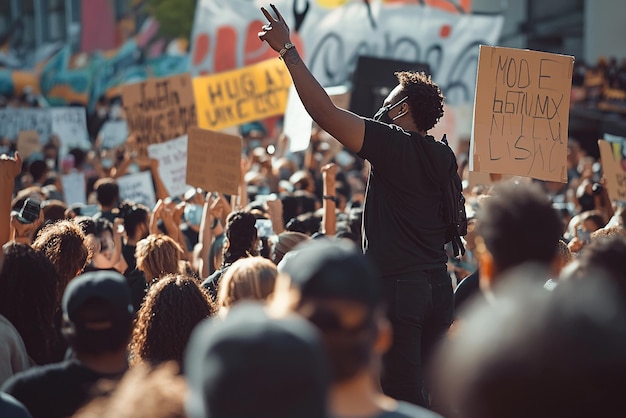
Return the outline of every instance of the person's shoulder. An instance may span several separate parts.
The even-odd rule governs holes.
[[[405,130],[399,126],[395,124],[388,124],[371,119],[367,118],[363,118],[365,122],[365,127],[366,137],[375,138],[384,138],[393,137],[397,136],[401,138],[404,137],[411,138],[411,132]]]
[[[23,404],[21,403],[12,396],[6,393],[0,392],[0,416],[8,418],[31,418],[30,414]]]
[[[382,415],[377,418],[442,418],[441,416],[427,409],[401,401],[397,401],[397,406],[394,411],[387,412],[387,415]]]
[[[15,388],[42,384],[62,378],[72,366],[72,361],[63,361],[63,362],[48,364],[49,365],[36,366],[15,374],[5,382],[0,390],[9,393]]]
[[[213,287],[216,287],[216,283],[221,277],[225,271],[227,267],[223,267],[219,269],[218,269],[208,276],[202,283],[202,287],[206,288],[204,289],[209,289]]]

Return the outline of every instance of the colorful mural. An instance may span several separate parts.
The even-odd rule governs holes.
[[[53,49],[53,53],[26,69],[8,67],[0,68],[0,95],[19,95],[29,86],[35,93],[39,93],[53,106],[73,105],[80,104],[92,111],[98,99],[119,97],[121,84],[142,81],[150,77],[161,77],[187,72],[188,62],[185,41],[179,40],[168,42],[158,36],[158,22],[146,12],[142,1],[134,1],[131,11],[116,21],[112,2],[108,0],[83,0],[82,6],[80,44],[79,51],[74,51],[69,43],[52,46],[47,44],[46,49]]]
[[[186,41],[159,39],[157,21],[146,12],[145,1],[132,0],[130,11],[116,18],[111,0],[82,0],[81,32],[76,42],[48,47],[45,57],[27,68],[0,67],[0,95],[21,94],[27,85],[40,94],[52,105],[84,104],[91,112],[100,98],[120,97],[120,85],[145,80],[150,77],[172,76],[189,71],[194,76],[217,73],[250,65],[276,56],[275,52],[258,40],[258,32],[263,23],[258,8],[267,1],[255,0],[198,0],[191,40],[191,51],[188,55]],[[471,0],[276,0],[276,5],[282,10],[292,29],[293,39],[315,75],[324,86],[343,85],[348,80],[360,55],[428,63],[437,82],[446,92],[448,104],[468,104],[473,100],[479,44],[494,44],[498,39],[503,21],[502,16],[472,14]]]

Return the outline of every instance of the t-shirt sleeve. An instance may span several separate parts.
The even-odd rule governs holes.
[[[393,141],[399,140],[400,135],[408,135],[400,128],[394,125],[389,125],[365,118],[365,133],[362,147],[358,154],[361,158],[368,160],[378,170],[384,170],[396,161],[398,156],[394,154],[401,152],[402,148],[394,146]]]

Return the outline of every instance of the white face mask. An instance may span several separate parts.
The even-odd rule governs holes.
[[[129,174],[135,174],[140,172],[140,168],[138,164],[136,163],[132,163],[128,166],[127,170]]]
[[[106,118],[107,114],[108,113],[106,108],[100,107],[102,108],[98,108],[97,112],[97,116],[101,119],[102,119]]]
[[[109,114],[111,119],[119,119],[121,115],[121,106],[117,104],[111,106]]]

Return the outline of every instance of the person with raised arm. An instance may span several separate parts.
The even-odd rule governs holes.
[[[373,118],[362,117],[334,105],[326,92],[305,65],[291,39],[288,25],[276,7],[272,5],[274,15],[264,8],[260,8],[267,20],[258,36],[277,52],[286,65],[304,107],[319,127],[371,164],[363,216],[363,250],[382,274],[382,287],[394,336],[391,349],[384,355],[381,379],[382,390],[390,397],[429,407],[429,397],[423,382],[423,368],[434,345],[449,329],[453,313],[453,291],[446,267],[447,257],[444,250],[446,225],[441,212],[442,199],[441,180],[448,178],[450,170],[457,162],[451,148],[426,134],[443,117],[443,94],[427,74],[404,71],[396,73],[398,84],[385,99],[381,108]],[[434,172],[426,167],[437,167]]]

